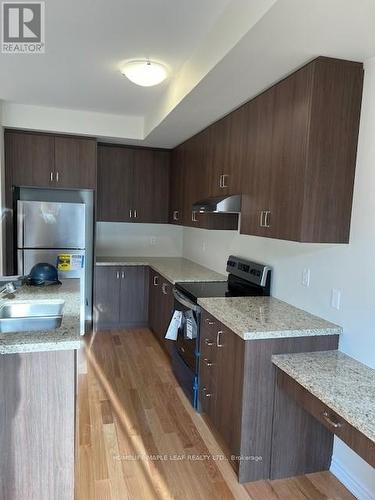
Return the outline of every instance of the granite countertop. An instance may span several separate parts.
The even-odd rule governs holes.
[[[339,351],[325,351],[322,352],[275,355],[272,358],[273,363],[339,415],[375,443],[375,370],[361,363]]]
[[[115,266],[140,265],[149,266],[173,284],[177,282],[194,282],[205,281],[209,282],[218,281],[226,281],[227,277],[195,263],[187,259],[176,257],[97,257],[96,261],[96,265],[101,266]]]
[[[23,353],[62,350],[77,349],[81,347],[80,326],[80,279],[65,279],[60,286],[36,287],[24,285],[16,291],[14,299],[5,299],[8,301],[14,300],[18,301],[27,300],[48,300],[57,299],[64,300],[63,317],[61,326],[55,330],[49,331],[36,331],[13,333],[0,333],[0,354]]]
[[[198,303],[209,313],[235,333],[245,340],[271,339],[280,338],[325,335],[341,334],[342,329],[338,326],[272,297],[235,297],[231,298],[204,298],[198,299]]]

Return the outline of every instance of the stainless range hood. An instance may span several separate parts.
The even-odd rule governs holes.
[[[201,213],[239,213],[241,210],[241,195],[234,195],[230,196],[225,196],[210,198],[196,202],[192,208],[194,212]]]

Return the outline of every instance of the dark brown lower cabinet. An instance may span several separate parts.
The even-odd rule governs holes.
[[[157,272],[151,269],[149,275],[149,327],[165,350],[170,356],[173,342],[165,339],[165,335],[172,316],[174,300],[173,295],[173,285]]]
[[[0,355],[0,485],[0,498],[5,500],[48,500],[52,499],[73,500],[74,496],[75,380],[75,351],[62,351]]]
[[[337,349],[338,335],[257,340],[243,340],[205,311],[203,311],[201,323],[200,390],[201,409],[209,424],[218,436],[225,452],[237,474],[240,482],[267,479],[271,477],[271,456],[282,451],[276,449],[272,442],[275,383],[275,369],[271,360],[273,354],[293,352],[307,352]],[[278,477],[278,470],[272,469],[272,476]],[[293,439],[292,432],[288,439]]]
[[[94,324],[95,330],[103,330],[147,326],[148,322],[148,266],[96,266],[95,271],[94,300]]]

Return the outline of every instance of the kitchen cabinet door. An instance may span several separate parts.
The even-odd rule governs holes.
[[[98,221],[119,222],[128,222],[132,221],[131,215],[133,208],[133,178],[134,150],[120,147],[104,146],[102,145],[98,147],[98,184],[97,195]]]
[[[83,189],[96,189],[96,169],[97,167],[96,140],[92,139],[88,139],[67,137],[55,137],[55,185],[60,188]]]
[[[133,213],[133,222],[154,223],[164,223],[168,222],[169,191],[169,173],[170,153],[166,151],[156,151],[145,149],[134,150],[134,190]]]
[[[162,282],[159,274],[151,269],[150,268],[149,279],[149,308],[148,313],[149,323],[149,327],[157,338],[160,340],[160,312],[161,306],[160,308],[161,293],[162,295],[161,288]]]
[[[54,136],[38,134],[19,132],[5,131],[5,159],[7,183],[11,186],[44,187],[51,187],[53,184],[54,162]]]
[[[125,266],[120,269],[121,282],[120,305],[120,315],[119,322],[122,327],[127,327],[138,326],[136,327],[146,326],[148,321],[148,269],[144,266]]]
[[[310,105],[309,92],[312,82],[312,66],[307,66],[284,80],[275,86],[275,94],[273,118],[273,129],[271,147],[272,154],[271,159],[271,166],[270,199],[268,205],[270,211],[267,230],[270,237],[291,240],[299,239],[301,223],[301,217],[303,209],[303,179],[305,171],[303,167],[307,148],[308,129]]]
[[[246,105],[247,121],[247,134],[245,138],[245,152],[246,158],[242,171],[242,182],[243,188],[241,212],[241,233],[259,236],[269,236],[270,232],[265,220],[270,210],[270,196],[272,177],[271,165],[272,161],[272,152],[271,148],[273,129],[273,120],[275,100],[275,90],[274,87],[260,95]]]
[[[184,225],[194,227],[202,227],[201,224],[205,217],[192,210],[193,204],[208,197],[207,151],[208,143],[208,129],[206,129],[185,143],[185,167],[184,218]]]
[[[245,342],[235,334],[226,328],[220,323],[217,330],[216,341],[217,354],[216,357],[217,368],[216,375],[216,395],[214,425],[223,439],[230,453],[234,455],[239,455],[241,443],[242,389],[244,364]]]
[[[183,225],[184,213],[184,158],[185,152],[184,145],[181,145],[173,150],[171,156],[170,182],[169,199],[169,223],[179,225]]]
[[[119,325],[120,319],[120,296],[121,274],[121,268],[110,266],[95,266],[94,287],[94,322],[95,330],[114,328]]]
[[[229,122],[226,117],[211,125],[208,129],[207,164],[208,188],[207,197],[216,197],[226,195],[229,189],[223,187],[223,173],[228,166],[229,140]],[[226,179],[228,180],[228,175]]]
[[[244,152],[246,128],[246,113],[243,107],[241,107],[209,127],[209,135],[208,155],[209,197],[216,197],[228,195],[241,194],[241,172],[244,161]]]

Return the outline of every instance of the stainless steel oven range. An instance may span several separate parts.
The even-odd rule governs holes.
[[[271,284],[271,268],[266,265],[253,262],[234,256],[230,256],[227,262],[228,281],[206,282],[182,282],[176,283],[173,290],[175,310],[182,312],[182,320],[172,352],[172,363],[173,371],[180,385],[196,409],[199,411],[199,371],[200,341],[200,323],[201,309],[198,303],[198,298],[212,297],[257,296],[269,296]]]

